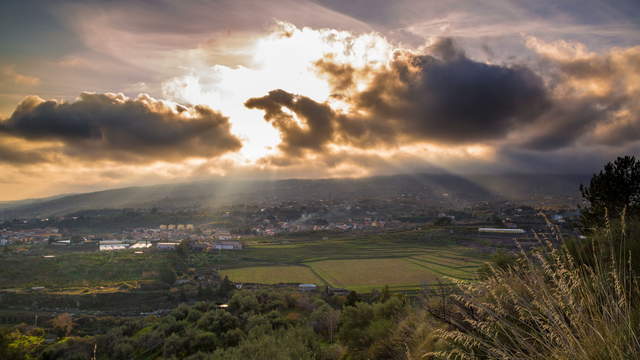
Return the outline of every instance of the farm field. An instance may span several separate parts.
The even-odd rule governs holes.
[[[448,233],[431,232],[427,237],[424,231],[404,231],[406,232],[369,234],[357,236],[336,236],[329,238],[294,238],[251,243],[245,250],[234,252],[223,252],[210,259],[211,254],[201,255],[201,262],[215,262],[221,269],[222,275],[227,274],[232,281],[270,284],[281,283],[312,283],[361,291],[368,291],[388,285],[391,289],[402,290],[416,289],[425,284],[447,283],[449,279],[474,280],[478,269],[488,257],[469,245],[469,240],[453,237]]]
[[[135,254],[131,251],[107,252],[51,252],[56,256],[52,258],[45,258],[40,255],[31,255],[5,256],[0,259],[3,267],[3,273],[0,279],[0,289],[6,288],[39,286],[54,287],[95,286],[100,285],[107,286],[112,283],[118,282],[143,280],[147,278],[145,274],[153,272],[169,261],[170,254],[156,251],[149,251],[142,254]]]
[[[389,285],[393,289],[416,289],[426,283],[447,282],[447,278],[473,280],[478,269],[487,258],[487,252],[482,253],[472,240],[451,233],[445,229],[355,234],[336,233],[320,234],[292,234],[266,238],[254,238],[248,241],[245,249],[238,251],[225,251],[212,253],[192,251],[181,255],[174,252],[147,251],[143,254],[136,254],[130,251],[110,252],[66,252],[44,247],[34,247],[23,255],[1,256],[5,274],[0,279],[0,289],[25,288],[44,286],[51,291],[55,288],[75,288],[92,291],[98,287],[120,286],[124,282],[136,283],[142,281],[157,280],[159,268],[170,266],[181,276],[188,271],[216,270],[235,282],[272,284],[285,283],[311,283],[364,291]],[[50,259],[43,256],[51,254],[56,256]]]
[[[263,266],[261,267],[251,267],[223,270],[220,273],[221,276],[228,276],[231,281],[238,282],[250,282],[268,284],[274,284],[287,282],[296,283],[309,283],[322,284],[322,280],[318,277],[308,268],[304,266]]]
[[[391,287],[407,287],[418,286],[423,283],[430,283],[437,280],[436,275],[427,269],[411,263],[403,258],[381,258],[376,259],[336,260],[331,260],[309,263],[310,266],[331,285],[335,287],[366,290],[387,285]]]

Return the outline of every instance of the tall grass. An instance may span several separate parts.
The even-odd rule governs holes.
[[[460,293],[452,296],[456,306],[452,315],[448,320],[451,326],[449,330],[438,330],[439,334],[450,346],[451,350],[427,353],[425,357],[455,359],[640,359],[640,287],[631,265],[631,256],[619,253],[620,249],[628,249],[625,245],[613,247],[615,243],[631,241],[639,242],[640,238],[629,238],[624,221],[615,227],[610,224],[597,235],[601,245],[587,247],[594,250],[588,255],[591,259],[579,259],[564,248],[556,249],[547,241],[541,241],[542,248],[530,254],[522,253],[517,267],[504,269],[492,268],[490,276],[479,282],[472,283],[458,282]]]

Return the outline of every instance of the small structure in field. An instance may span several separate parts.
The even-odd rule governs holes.
[[[213,248],[216,250],[241,250],[243,247],[242,243],[238,241],[223,241],[219,242],[215,242]]]
[[[317,285],[313,284],[299,284],[298,287],[300,291],[304,292],[313,291],[317,289]]]
[[[485,233],[506,234],[524,234],[526,230],[514,228],[486,228],[482,227],[477,230],[481,233]]]
[[[158,250],[175,250],[178,244],[179,243],[171,242],[161,242],[156,244],[156,246]]]

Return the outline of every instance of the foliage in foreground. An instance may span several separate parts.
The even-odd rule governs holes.
[[[620,218],[623,214],[632,220],[640,215],[640,161],[633,156],[624,156],[606,164],[603,170],[593,176],[587,186],[580,185],[580,189],[585,205],[581,210],[582,224],[585,229],[604,227],[607,218]]]
[[[492,268],[492,274],[482,281],[475,283],[459,283],[461,293],[453,296],[457,306],[455,316],[449,321],[453,330],[437,331],[451,345],[452,351],[429,353],[434,357],[452,359],[617,359],[640,359],[640,288],[629,262],[615,261],[621,257],[610,256],[614,251],[591,253],[592,262],[577,261],[565,248],[557,249],[547,245],[529,256],[523,253],[518,267]],[[605,228],[600,238],[608,236],[610,245],[614,239],[625,241],[640,241],[637,237],[627,238],[625,226]],[[590,249],[603,249],[602,244]]]

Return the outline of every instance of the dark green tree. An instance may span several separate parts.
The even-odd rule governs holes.
[[[355,306],[356,303],[360,301],[360,297],[356,291],[351,291],[347,296],[346,303],[345,301],[345,306]]]
[[[225,276],[221,283],[220,283],[218,291],[219,295],[225,297],[229,296],[234,289],[235,289],[235,285],[234,284],[228,277],[229,276]]]
[[[159,279],[163,282],[169,285],[173,285],[175,282],[177,278],[175,271],[170,267],[168,266],[162,266],[159,271]]]
[[[589,229],[602,226],[608,219],[618,219],[626,208],[626,216],[630,218],[638,216],[640,208],[640,162],[633,156],[618,157],[614,162],[607,163],[603,170],[593,176],[588,186],[581,185],[580,189],[585,205],[581,207],[582,217],[582,224],[585,229]]]

